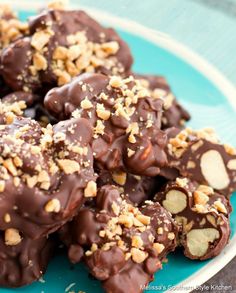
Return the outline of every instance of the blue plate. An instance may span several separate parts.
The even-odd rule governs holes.
[[[117,26],[122,37],[127,41],[131,48],[135,59],[134,70],[141,73],[153,73],[165,75],[170,83],[175,94],[191,113],[193,118],[189,125],[195,128],[200,128],[206,126],[211,126],[215,127],[221,139],[236,146],[235,106],[234,101],[231,101],[232,95],[236,100],[236,93],[232,85],[213,68],[199,57],[180,45],[164,36],[158,35],[139,25],[123,20],[118,19],[92,11],[99,18],[113,26]],[[148,292],[163,292],[178,284],[180,290],[182,286],[185,286],[184,290],[187,292],[204,282],[213,275],[227,263],[236,253],[236,237],[234,237],[236,233],[236,214],[235,210],[236,206],[236,196],[232,196],[232,202],[234,209],[231,218],[232,238],[230,243],[223,253],[212,261],[206,261],[202,262],[189,260],[183,256],[181,250],[169,255],[167,263],[163,265],[163,269],[155,274],[155,280],[151,283],[147,289]],[[92,279],[89,275],[85,267],[81,264],[73,266],[69,263],[65,255],[61,254],[54,259],[50,264],[44,279],[29,286],[18,289],[0,289],[0,293],[7,293],[24,292],[33,293],[72,292],[84,291],[87,293],[95,293],[104,292],[99,282]],[[25,18],[32,12],[26,11],[20,11],[21,18]],[[138,36],[137,32],[144,37]]]

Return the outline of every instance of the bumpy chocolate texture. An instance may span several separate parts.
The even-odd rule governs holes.
[[[55,118],[50,115],[43,106],[41,102],[42,98],[38,95],[28,92],[20,91],[16,91],[18,92],[13,92],[7,95],[2,98],[2,111],[0,111],[0,115],[6,112],[11,112],[16,116],[22,116],[34,119],[40,123],[40,125],[46,127],[48,123],[54,124],[58,122]],[[20,111],[14,111],[16,105],[23,107]],[[0,124],[5,124],[3,119],[1,119],[2,123]],[[11,113],[7,115],[9,115],[13,116],[12,113]],[[5,107],[5,112],[4,109],[4,105]]]
[[[179,170],[180,175],[194,180],[200,183],[209,185],[216,190],[228,196],[236,189],[236,149],[228,145],[220,143],[215,133],[212,129],[205,129],[197,131],[187,128],[175,136],[169,139],[168,147],[169,159],[169,165]]]
[[[9,229],[4,232],[2,230],[0,233],[0,286],[7,287],[18,287],[30,284],[34,281],[38,280],[42,276],[46,269],[49,261],[53,253],[54,244],[52,240],[44,238],[34,240],[27,238],[22,238],[18,232],[13,229]]]
[[[154,98],[158,97],[163,99],[164,103],[164,110],[162,118],[162,128],[165,129],[171,127],[175,127],[182,128],[186,121],[190,120],[190,115],[180,104],[176,99],[172,92],[170,87],[165,78],[161,76],[149,75],[141,75],[135,74],[134,76],[141,81],[142,85],[147,88],[150,92],[150,96]]]
[[[33,91],[46,89],[69,82],[71,78],[84,72],[102,72],[108,74],[117,74],[126,75],[132,64],[132,57],[129,49],[125,42],[121,39],[113,29],[108,28],[104,28],[82,11],[48,10],[35,17],[31,17],[29,23],[30,36],[19,39],[4,50],[1,58],[2,66],[2,74],[6,83],[14,90],[18,90]]]
[[[112,171],[126,171],[130,173],[138,175],[155,176],[160,172],[160,168],[168,162],[164,150],[167,140],[166,134],[160,130],[163,100],[159,99],[154,99],[148,96],[147,90],[140,85],[140,82],[131,77],[124,79],[114,76],[110,77],[100,74],[85,74],[76,78],[70,83],[58,88],[51,89],[46,96],[44,103],[47,110],[58,119],[65,119],[70,116],[87,118],[94,128],[93,143],[93,151],[96,164],[99,169],[106,169]]]
[[[10,8],[9,6],[5,5],[0,5],[0,52],[7,46],[12,42],[21,36],[26,34],[28,29],[28,25],[25,23],[20,22],[16,17],[16,16]],[[1,98],[11,91],[11,90],[5,83],[1,75],[1,68],[0,70],[0,98]]]
[[[126,195],[132,203],[139,205],[145,201],[151,198],[155,195],[157,188],[158,184],[158,180],[154,177],[141,176],[135,175],[129,173],[121,172],[111,172],[103,170],[99,174],[99,178],[98,176],[97,183],[98,187],[105,185],[114,185],[118,187],[120,191]]]
[[[231,207],[229,201],[225,196],[215,192],[211,187],[204,185],[200,185],[186,178],[177,178],[176,180],[169,183],[165,186],[161,192],[157,193],[155,199],[168,211],[172,214],[176,221],[181,226],[181,231],[179,235],[179,240],[180,244],[184,249],[184,254],[191,259],[198,259],[203,260],[211,258],[219,254],[228,242],[230,234],[229,215],[231,211]]]
[[[7,46],[12,42],[18,38],[28,33],[28,24],[20,21],[17,18],[13,11],[12,12],[11,8],[6,5],[0,5],[0,51]]]
[[[148,202],[140,209],[134,206],[126,200],[115,186],[107,185],[101,188],[98,193],[96,199],[97,205],[95,209],[85,208],[81,209],[75,219],[62,230],[62,238],[69,247],[69,257],[72,262],[78,262],[83,255],[82,246],[85,250],[84,259],[92,275],[99,280],[101,280],[106,292],[127,292],[128,287],[130,292],[142,292],[142,286],[147,285],[153,278],[153,274],[161,268],[161,262],[170,251],[174,250],[176,243],[177,227],[168,212],[157,203]]]
[[[55,230],[62,225],[76,213],[83,202],[85,197],[96,196],[96,186],[93,168],[93,158],[91,149],[89,145],[92,135],[92,130],[86,119],[72,119],[43,129],[37,122],[28,118],[16,117],[11,125],[1,125],[0,130],[0,208],[2,217],[0,217],[0,229],[5,230],[11,228],[21,231],[23,235],[33,238],[38,238]]]

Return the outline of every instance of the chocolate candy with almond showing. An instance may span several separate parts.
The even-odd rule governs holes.
[[[173,217],[181,228],[179,235],[179,243],[184,249],[184,254],[191,259],[198,259],[203,260],[211,258],[221,253],[221,252],[228,242],[230,234],[229,215],[232,210],[228,199],[223,195],[216,192],[210,187],[206,185],[200,185],[186,178],[178,178],[174,181],[170,182],[155,196],[155,200],[159,202],[165,209],[171,213]]]
[[[236,188],[236,149],[226,144],[221,144],[215,133],[212,129],[204,129],[196,131],[189,128],[186,128],[175,136],[169,139],[168,145],[169,165],[170,167],[175,168],[179,171],[180,175],[191,179],[200,183],[208,185],[228,197]]]

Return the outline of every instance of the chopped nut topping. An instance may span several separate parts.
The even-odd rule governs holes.
[[[49,9],[60,10],[64,10],[66,8],[68,1],[66,0],[53,0],[55,1],[50,1],[47,5],[47,6]]]
[[[126,133],[130,133],[128,139],[130,143],[136,143],[136,140],[135,135],[139,134],[139,127],[137,122],[133,122],[135,123],[131,123],[128,128],[127,127]]]
[[[103,104],[99,104],[99,102],[96,107],[97,108],[96,110],[97,116],[103,120],[108,120],[110,117],[110,113],[111,115],[110,111],[105,109]]]
[[[132,248],[131,251],[132,260],[137,263],[141,263],[144,262],[144,261],[148,256],[149,255],[145,252],[141,250],[136,248]]]
[[[224,147],[226,151],[229,155],[236,155],[236,149],[233,147],[227,144],[224,144]]]
[[[110,79],[109,84],[111,86],[114,88],[118,88],[122,86],[122,81],[120,77],[116,76],[112,76]]]
[[[209,200],[209,197],[204,193],[200,191],[195,191],[194,194],[194,198],[195,204],[206,205]]]
[[[91,101],[86,98],[82,101],[81,102],[81,107],[84,109],[88,109],[93,108],[93,105]]]
[[[186,178],[176,178],[176,182],[178,186],[183,187],[185,187],[188,183],[188,179]]]
[[[117,215],[118,216],[120,212],[120,208],[114,201],[112,204],[112,209],[116,216]]]
[[[168,95],[164,97],[164,109],[167,110],[171,107],[175,98],[174,97],[172,93],[169,93]]]
[[[163,253],[162,252],[165,248],[165,246],[163,244],[159,243],[155,243],[154,242],[153,247],[157,252],[159,254]]]
[[[96,125],[94,129],[94,137],[97,138],[99,134],[102,135],[104,134],[105,127],[102,121],[101,120],[97,120]]]
[[[175,238],[175,234],[173,232],[169,232],[171,233],[168,233],[168,239],[170,240],[174,240]]]
[[[39,53],[35,53],[33,56],[33,66],[35,67],[36,71],[45,70],[47,69],[47,61],[45,57]]]
[[[116,54],[119,49],[119,44],[115,41],[110,41],[112,42],[103,43],[101,46],[102,49],[109,54]]]
[[[84,196],[87,197],[95,197],[97,194],[97,186],[96,182],[92,181],[89,181],[84,191]]]
[[[113,172],[112,174],[112,178],[114,181],[115,182],[120,185],[123,186],[125,185],[127,177],[127,173],[123,172]]]
[[[5,231],[5,244],[9,246],[13,246],[18,245],[21,241],[22,239],[18,230],[16,229],[10,228]]]
[[[56,47],[56,48],[53,53],[53,59],[55,59],[58,60],[56,59],[65,60],[67,58],[68,54],[68,49],[64,47],[60,46]]]
[[[147,216],[140,214],[141,215],[137,215],[136,217],[139,221],[145,225],[149,225],[150,223],[151,218],[148,216]]]
[[[209,196],[215,193],[214,192],[214,191],[212,187],[205,185],[199,185],[197,189],[197,191],[203,192],[205,194]]]
[[[218,200],[214,202],[213,206],[220,212],[227,214],[227,210],[223,203],[219,200]]]
[[[142,248],[143,244],[143,241],[141,237],[137,235],[136,235],[132,237],[132,246],[138,248]]]
[[[7,223],[11,222],[11,219],[10,214],[6,213],[4,216],[4,221]]]
[[[61,206],[60,201],[57,199],[53,199],[49,201],[45,206],[45,211],[49,213],[53,212],[56,213],[60,212]]]
[[[128,157],[132,157],[135,153],[135,151],[129,148],[127,148],[127,153]]]
[[[66,159],[60,159],[57,161],[60,168],[67,174],[72,174],[76,172],[79,172],[80,170],[80,164],[79,166],[78,162],[72,160]]]
[[[3,162],[3,166],[14,176],[18,175],[17,174],[17,170],[14,164],[13,163],[12,159],[8,159]]]
[[[163,228],[161,227],[160,226],[157,230],[157,234],[160,235],[164,234],[163,233]]]
[[[127,215],[120,215],[118,221],[118,223],[123,224],[125,227],[130,228],[133,226],[133,218],[131,216]]]
[[[41,51],[45,45],[47,45],[52,35],[52,32],[50,30],[46,29],[47,30],[38,31],[32,36],[31,45],[31,46],[35,48],[36,50]]]

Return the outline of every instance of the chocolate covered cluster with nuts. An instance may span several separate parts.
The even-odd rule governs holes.
[[[1,56],[2,70],[3,77],[8,86],[15,90],[38,91],[58,85],[62,85],[70,81],[73,77],[85,72],[102,72],[108,74],[114,74],[125,75],[129,70],[132,63],[132,58],[128,47],[125,42],[121,39],[113,29],[108,29],[103,27],[90,17],[83,11],[52,10],[43,11],[40,15],[30,18],[29,23],[29,35],[18,39],[5,49]]]
[[[11,125],[1,125],[0,130],[0,208],[2,216],[0,219],[0,230],[16,229],[25,235],[32,238],[38,238],[51,232],[57,229],[75,214],[84,201],[85,197],[94,196],[96,192],[96,188],[95,177],[93,167],[93,158],[91,149],[89,144],[92,137],[92,130],[88,122],[84,119],[73,119],[59,123],[52,127],[43,128],[35,121],[28,118],[16,117]]]
[[[162,76],[150,75],[146,75],[134,74],[135,78],[139,80],[143,86],[149,90],[150,94],[154,99],[159,98],[163,99],[164,102],[163,107],[162,126],[163,130],[168,128],[173,127],[183,128],[185,122],[189,120],[190,116],[188,112],[180,104],[177,100],[172,92],[170,87],[166,79]]]
[[[125,79],[115,76],[110,77],[100,74],[85,74],[76,78],[70,83],[58,88],[55,88],[48,92],[45,98],[44,103],[47,110],[58,119],[65,119],[68,117],[82,117],[89,120],[94,130],[92,147],[96,164],[99,169],[106,169],[112,171],[126,171],[138,175],[142,175],[155,176],[160,172],[160,168],[168,162],[164,150],[167,140],[166,134],[160,129],[163,105],[163,101],[159,98],[155,99],[149,96],[149,92],[135,79],[131,76]]]
[[[42,238],[34,240],[26,237],[22,237],[17,230],[13,229],[8,229],[6,232],[0,231],[0,286],[9,287],[18,287],[22,286],[27,285],[41,278],[45,272],[49,261],[53,255],[54,243],[53,239]]]
[[[218,255],[229,241],[230,231],[229,217],[231,212],[230,195],[236,188],[236,149],[221,143],[211,129],[196,131],[184,127],[191,116],[180,104],[163,76],[134,74],[131,67],[133,59],[129,48],[113,29],[104,27],[82,11],[66,11],[60,1],[49,5],[26,23],[21,22],[8,7],[0,6],[0,208],[0,287],[20,287],[39,279],[45,271],[58,236],[65,246],[69,260],[73,263],[84,261],[93,277],[101,281],[106,293],[140,292],[153,278],[154,273],[160,269],[169,252],[173,251],[177,245],[181,246],[187,258],[197,260],[205,260]]]
[[[156,194],[155,199],[157,201],[168,211],[172,214],[175,220],[181,228],[179,235],[179,243],[184,249],[184,253],[188,258],[204,260],[211,258],[219,254],[228,242],[230,234],[229,216],[231,211],[232,210],[228,199],[223,195],[216,192],[209,186],[205,185],[201,185],[186,178],[177,178],[176,180],[168,183],[161,191]]]
[[[79,261],[83,258],[91,273],[97,279],[102,281],[103,286],[107,292],[127,292],[127,286],[131,292],[142,292],[141,288],[149,283],[153,278],[153,274],[161,268],[161,263],[168,253],[176,247],[177,226],[172,219],[169,213],[157,203],[147,202],[140,208],[133,206],[125,196],[121,194],[115,186],[109,185],[105,185],[99,189],[96,199],[96,206],[93,208],[86,207],[82,208],[72,222],[63,228],[61,232],[61,237],[69,248],[68,254],[71,261],[75,263]]]
[[[196,131],[189,128],[187,128],[169,139],[168,144],[169,167],[175,168],[179,171],[180,175],[194,180],[202,184],[206,184],[228,197],[236,188],[236,149],[226,144],[221,144],[214,130],[208,128]]]

